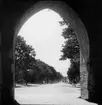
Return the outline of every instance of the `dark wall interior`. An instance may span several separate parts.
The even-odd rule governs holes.
[[[90,56],[89,63],[91,68],[90,71],[93,76],[94,83],[92,87],[92,92],[90,89],[89,96],[89,100],[93,102],[101,103],[102,101],[101,99],[102,95],[102,80],[101,82],[102,76],[102,49],[102,38],[101,40],[102,32],[102,18],[101,14],[102,10],[101,2],[93,0],[69,0],[65,1],[79,16],[85,26],[88,33],[90,44]],[[9,99],[8,103],[9,101],[13,99],[11,98],[12,99],[9,98],[13,96],[10,96],[12,84],[12,74],[11,75],[8,75],[8,73],[13,73],[10,71],[11,67],[10,65],[13,61],[12,58],[9,58],[9,52],[10,48],[12,48],[13,43],[14,27],[25,11],[28,9],[38,1],[39,0],[1,0],[0,5],[0,26],[1,38],[2,46],[0,46],[1,58],[2,69],[1,67],[2,73],[2,92],[1,92],[3,97],[2,98],[3,102],[7,101]]]

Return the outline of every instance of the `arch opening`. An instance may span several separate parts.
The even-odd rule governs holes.
[[[68,21],[74,30],[75,30],[79,45],[80,45],[80,69],[81,85],[81,97],[84,99],[88,99],[88,69],[87,64],[89,57],[89,42],[87,33],[83,24],[79,18],[73,10],[68,6],[66,4],[62,5],[62,2],[50,2],[42,3],[44,2],[39,2],[39,3],[35,5],[25,13],[15,28],[14,45],[15,43],[15,39],[19,31],[24,24],[25,22],[26,21],[32,16],[39,11],[43,9],[49,8],[50,9],[56,12],[62,16],[60,17],[64,17],[66,21],[67,20]],[[58,4],[57,5],[57,6],[54,5]],[[14,47],[13,50],[15,49]],[[14,53],[13,55],[15,56]]]

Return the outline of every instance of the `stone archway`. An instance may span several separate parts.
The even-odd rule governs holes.
[[[48,8],[58,13],[59,15],[60,13],[60,16],[65,18],[70,24],[75,31],[77,36],[78,42],[79,40],[80,50],[81,50],[80,53],[80,68],[81,84],[81,98],[86,99],[90,98],[89,97],[88,86],[88,70],[89,68],[87,64],[89,59],[89,42],[87,33],[85,28],[83,24],[75,12],[67,5],[63,2],[59,2],[55,1],[56,2],[48,1],[41,1],[43,2],[39,2],[33,6],[29,9],[28,10],[21,18],[19,22],[16,24],[15,29],[15,36],[13,37],[15,38],[18,33],[20,29],[27,20],[33,15],[43,9]],[[14,39],[14,43],[15,43],[15,39]],[[14,51],[14,46],[13,49]]]

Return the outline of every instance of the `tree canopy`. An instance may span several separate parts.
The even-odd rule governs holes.
[[[35,54],[36,56],[34,48],[32,48],[32,46],[26,44],[26,42],[23,37],[19,36],[18,35],[16,39],[15,50],[15,63],[19,68],[24,69],[28,69],[30,67],[29,63],[31,63],[32,59],[34,62],[35,58]]]
[[[71,63],[71,64],[70,68],[69,68],[67,73],[68,77],[71,82],[75,83],[79,82],[80,78],[80,71],[79,73],[80,69],[79,67],[80,65],[80,46],[79,46],[75,31],[74,30],[69,23],[65,20],[63,21],[61,21],[59,22],[61,26],[65,25],[69,26],[67,28],[63,29],[62,35],[65,39],[65,42],[63,46],[62,45],[62,50],[60,51],[64,54],[62,54],[60,60],[63,60],[70,59]]]
[[[76,35],[74,31],[70,26],[69,24],[68,28],[65,28],[62,33],[62,35],[66,40],[63,46],[62,47],[61,53],[62,51],[63,53],[63,54],[60,59],[61,60],[72,59],[70,60],[75,59],[76,59],[80,58],[80,47],[78,43],[78,41]]]
[[[15,80],[16,82],[24,80],[26,83],[27,84],[28,82],[33,83],[43,83],[41,82],[46,81],[48,83],[49,81],[53,81],[52,82],[57,80],[61,80],[62,76],[63,77],[61,73],[58,72],[54,69],[55,68],[47,64],[39,59],[35,59],[36,54],[35,49],[31,46],[27,44],[26,43],[26,42],[23,37],[19,36],[17,36],[15,46]]]

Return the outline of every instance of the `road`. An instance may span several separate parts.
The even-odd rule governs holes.
[[[48,105],[48,104],[52,105],[56,104],[54,105],[95,105],[97,104],[90,103],[84,100],[79,98],[81,93],[80,92],[80,88],[77,88],[73,87],[69,84],[67,84],[60,82],[61,83],[49,84],[44,84],[42,85],[38,84],[34,84],[29,86],[25,86],[20,88],[15,88],[15,99],[21,104],[41,104],[45,105],[44,104]]]

